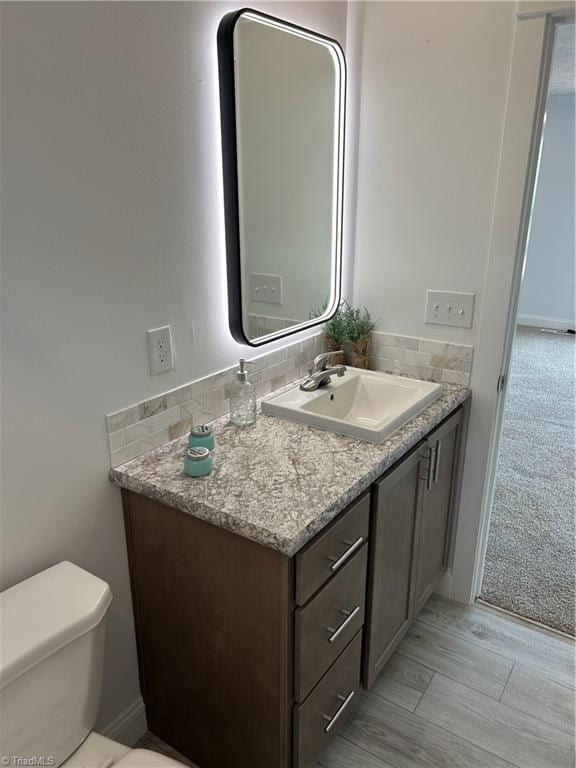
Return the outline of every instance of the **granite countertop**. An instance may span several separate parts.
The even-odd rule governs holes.
[[[187,437],[179,438],[111,470],[110,477],[115,484],[212,523],[288,555],[293,555],[363,491],[468,397],[469,389],[462,385],[443,384],[441,396],[379,445],[321,430],[263,414],[259,410],[256,425],[243,429],[235,428],[225,416],[212,423],[217,444],[214,453],[214,469],[211,475],[193,479],[183,474],[182,463],[187,444]]]

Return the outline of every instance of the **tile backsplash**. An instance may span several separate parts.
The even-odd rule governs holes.
[[[369,354],[371,367],[376,370],[393,373],[399,373],[436,382],[469,385],[474,347],[467,345],[457,344],[406,336],[396,335],[377,331],[372,333]]]
[[[186,433],[194,425],[203,424],[226,414],[229,410],[228,387],[235,379],[237,363],[227,369],[194,381],[165,393],[143,401],[106,416],[106,421],[112,466],[117,466]],[[314,336],[275,351],[252,358],[253,365],[249,367],[250,380],[256,385],[257,396],[261,397],[305,375],[314,357],[323,351],[323,335],[319,333]]]
[[[237,363],[227,369],[194,381],[106,416],[106,421],[112,466],[116,467],[188,432],[191,426],[205,423],[226,414],[229,410],[228,387],[234,380]],[[469,384],[474,347],[378,332],[372,332],[369,354],[371,369],[394,373],[398,373],[438,382]],[[250,367],[250,379],[256,386],[257,396],[261,397],[303,377],[307,372],[314,357],[325,349],[322,334],[319,333],[301,342],[297,342],[278,350],[251,359],[254,365]]]

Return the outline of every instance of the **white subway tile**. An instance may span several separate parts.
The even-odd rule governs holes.
[[[156,431],[154,421],[154,416],[142,420],[126,428],[126,442],[129,444],[142,439]]]
[[[415,350],[406,350],[404,358],[406,362],[414,363],[422,365],[431,365],[432,355],[428,353]]]
[[[408,349],[417,350],[419,343],[419,339],[414,337],[390,334],[381,334],[384,338],[383,340],[386,346]]]
[[[175,406],[153,417],[155,432],[165,429],[178,422],[181,417],[180,406]]]
[[[206,411],[212,414],[212,419],[216,419],[229,413],[230,411],[230,403],[228,398],[224,400],[214,404],[209,407],[205,406]]]
[[[112,466],[115,467],[132,459],[142,455],[168,442],[169,434],[167,428],[158,432],[149,435],[144,439],[133,442],[118,450],[112,452],[111,456],[112,462]]]
[[[203,390],[199,383],[200,382],[193,382],[166,393],[166,399],[168,408],[185,403],[196,398],[201,398]]]
[[[269,354],[261,355],[254,359],[254,365],[251,366],[251,370],[254,372],[260,371],[270,365]]]
[[[270,366],[280,362],[285,361],[287,356],[286,354],[286,350],[287,349],[283,348],[270,353],[269,357],[270,361]]]
[[[140,417],[139,405],[137,404],[113,413],[106,416],[107,428],[109,433],[117,431],[138,421]]]
[[[211,412],[203,411],[202,412],[192,415],[192,422],[193,426],[203,425],[208,423],[215,419]]]
[[[203,396],[200,396],[183,403],[180,406],[180,410],[181,418],[185,418],[196,413],[200,412],[203,408],[203,404],[204,400]]]
[[[116,431],[109,434],[109,443],[111,451],[117,450],[122,447],[126,445],[126,432],[124,428],[120,430]]]
[[[445,355],[431,355],[431,364],[446,369],[469,372],[471,368],[471,359],[467,359]]]
[[[262,382],[270,380],[294,370],[295,364],[294,358],[283,361],[270,366],[267,368],[261,371]]]
[[[258,398],[263,397],[271,392],[271,380],[267,380],[263,381],[256,385],[256,394]]]
[[[204,410],[210,411],[212,406],[216,406],[224,401],[225,397],[225,391],[223,387],[219,387],[209,392],[206,392],[204,396]]]
[[[457,371],[449,370],[444,369],[442,375],[442,382],[449,383],[467,385],[469,384],[469,373]]]

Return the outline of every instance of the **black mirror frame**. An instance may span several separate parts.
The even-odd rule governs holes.
[[[341,46],[336,40],[270,15],[248,8],[243,8],[226,14],[221,20],[217,34],[223,175],[226,255],[227,265],[229,326],[233,338],[242,344],[257,347],[325,323],[335,315],[341,300],[343,231],[343,200],[345,149],[346,89],[347,76],[345,56]],[[279,24],[284,27],[302,32],[332,46],[336,51],[341,64],[341,130],[338,150],[340,154],[337,177],[338,191],[337,221],[336,268],[336,276],[334,288],[334,301],[328,312],[319,317],[262,337],[258,340],[251,340],[246,336],[243,325],[239,213],[238,196],[238,171],[233,37],[235,26],[240,17],[247,13]]]

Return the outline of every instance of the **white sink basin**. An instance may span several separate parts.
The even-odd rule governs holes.
[[[441,395],[441,384],[348,367],[344,377],[333,377],[330,384],[312,392],[305,392],[299,389],[299,384],[290,390],[262,402],[263,413],[300,422],[323,429],[374,442],[379,443]]]

